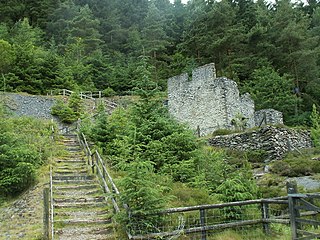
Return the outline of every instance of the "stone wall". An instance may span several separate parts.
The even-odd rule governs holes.
[[[280,112],[273,109],[261,109],[263,110],[256,111],[254,116],[255,120],[255,125],[259,127],[262,126],[269,124],[283,124],[283,114]]]
[[[179,121],[188,124],[192,129],[200,131],[199,134],[202,136],[207,135],[218,129],[234,129],[241,130],[245,128],[251,128],[257,126],[261,126],[269,124],[283,124],[282,113],[272,109],[263,110],[256,112],[254,103],[249,94],[240,95],[236,82],[223,77],[217,78],[214,64],[213,63],[194,69],[190,78],[186,73],[168,79],[168,105],[170,114]]]
[[[312,142],[310,132],[305,130],[296,130],[290,129],[283,127],[265,126],[258,130],[242,133],[221,136],[217,136],[208,140],[211,146],[221,147],[244,151],[249,150],[263,150],[267,151],[268,155],[268,160],[275,160],[282,159],[287,152],[294,150],[308,148],[312,148]]]
[[[179,121],[186,123],[193,129],[200,129],[200,135],[205,135],[211,133],[216,130],[224,128],[227,129],[234,128],[232,121],[236,116],[242,116],[246,121],[247,128],[255,126],[254,113],[254,103],[249,94],[247,94],[240,96],[236,82],[226,78],[216,78],[215,68],[213,63],[195,69],[192,73],[192,77],[191,81],[187,74],[184,74],[168,79],[168,105],[170,114],[176,118]]]

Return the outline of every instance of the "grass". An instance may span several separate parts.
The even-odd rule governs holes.
[[[210,232],[207,235],[207,240],[291,240],[291,232],[290,227],[283,225],[271,225],[272,232],[269,234],[265,234],[260,226],[258,227],[248,227],[240,228],[236,230],[229,229],[220,231]],[[201,233],[197,233],[192,235],[184,235],[177,238],[177,239],[182,240],[186,240],[201,239]]]
[[[299,152],[292,152],[287,155],[283,160],[279,161],[274,161],[271,165],[271,170],[272,172],[281,176],[295,177],[302,176],[312,175],[316,174],[320,172],[320,161],[316,160],[320,155],[318,149],[314,148],[315,149],[309,149],[303,150]]]
[[[24,194],[22,199],[20,198],[15,201],[11,202],[7,202],[3,208],[0,211],[3,215],[3,219],[0,223],[0,228],[1,230],[0,235],[0,239],[8,239],[5,235],[10,235],[12,238],[9,239],[17,239],[15,237],[19,236],[24,239],[41,239],[43,230],[42,218],[43,216],[43,206],[41,196],[42,198],[42,186],[40,186],[44,184],[39,182],[35,188]],[[16,211],[17,208],[16,203],[20,202],[25,199],[26,203],[20,207],[19,211]],[[25,205],[26,205],[28,209],[25,209]]]
[[[241,230],[235,231],[237,230],[227,230],[209,237],[208,240],[249,240],[247,239],[254,240],[291,240],[291,237],[290,228],[285,226],[282,226],[281,232],[274,232],[268,235],[265,234],[262,230],[257,228],[253,228]]]

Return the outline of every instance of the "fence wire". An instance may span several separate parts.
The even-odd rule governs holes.
[[[266,203],[265,209],[267,209],[267,215],[262,213],[263,202],[258,203],[238,206],[226,206],[201,209],[191,210],[176,212],[165,213],[161,215],[160,221],[153,223],[152,230],[150,230],[150,225],[147,229],[145,226],[132,225],[131,232],[135,239],[209,239],[208,236],[216,234],[226,229],[232,228],[237,231],[248,231],[248,229],[258,228],[262,231],[273,231],[273,226],[276,224],[289,224],[289,215],[288,204]],[[267,219],[269,221],[263,221],[263,219]]]

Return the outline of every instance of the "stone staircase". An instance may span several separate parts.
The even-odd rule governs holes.
[[[76,135],[64,135],[63,143],[68,153],[65,158],[57,160],[53,170],[52,184],[53,188],[54,227],[54,239],[68,240],[75,239],[79,240],[108,239],[116,239],[111,219],[112,215],[112,206],[108,204],[103,192],[95,175],[91,174],[85,160],[85,156],[78,143]]]

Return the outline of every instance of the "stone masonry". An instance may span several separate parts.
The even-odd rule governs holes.
[[[251,128],[257,125],[255,121],[255,108],[254,103],[249,94],[240,95],[237,84],[235,81],[222,77],[217,78],[214,64],[212,63],[200,67],[193,70],[191,81],[186,73],[168,79],[168,105],[170,114],[181,122],[187,123],[192,129],[200,131],[201,136],[211,133],[218,129],[233,129],[239,127],[239,122],[241,122],[241,128]],[[273,119],[277,122],[283,123],[281,119],[269,117],[264,119],[264,124],[269,124],[268,119]],[[260,116],[269,116],[278,111],[268,111],[268,115],[264,113]]]
[[[217,136],[209,139],[209,145],[217,147],[228,148],[242,151],[255,150],[263,150],[267,152],[268,157],[267,161],[276,160],[282,159],[286,153],[290,151],[303,149],[313,147],[310,132],[305,130],[300,130],[290,129],[285,127],[265,126],[259,129],[242,133],[238,133],[227,135]]]

